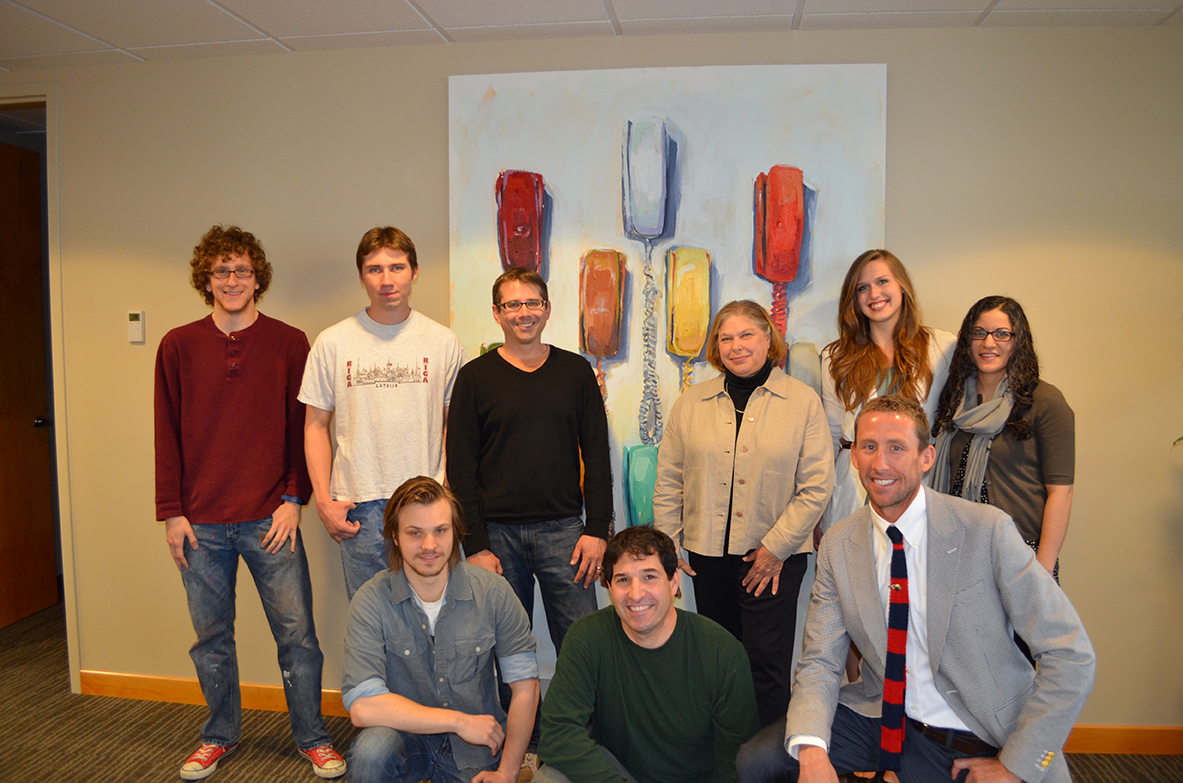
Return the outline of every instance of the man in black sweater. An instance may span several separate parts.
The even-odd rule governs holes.
[[[504,575],[532,618],[535,578],[540,587],[551,637],[557,652],[571,623],[598,608],[593,584],[598,578],[612,515],[611,476],[605,407],[591,365],[580,356],[541,342],[551,308],[546,283],[537,273],[519,267],[502,274],[493,285],[493,316],[504,332],[504,344],[460,368],[449,409],[446,455],[449,486],[461,501],[469,533],[464,545],[467,561]]]

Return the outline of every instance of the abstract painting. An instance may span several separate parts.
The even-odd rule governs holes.
[[[789,342],[821,347],[836,336],[836,307],[842,276],[859,252],[884,244],[886,66],[874,64],[704,67],[454,76],[449,81],[451,323],[470,357],[503,338],[491,315],[490,285],[503,268],[529,265],[547,279],[553,312],[544,340],[584,355],[597,372],[608,410],[616,483],[616,526],[651,521],[652,477],[664,416],[685,386],[717,374],[702,357],[710,319],[723,303],[744,297],[766,305]]]

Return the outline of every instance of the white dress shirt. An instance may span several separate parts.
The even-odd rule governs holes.
[[[926,496],[919,490],[916,497],[895,523],[904,540],[904,551],[908,569],[909,619],[906,653],[905,713],[907,717],[932,726],[969,731],[968,727],[955,714],[936,687],[929,658],[927,632],[927,538],[928,530]],[[888,613],[892,546],[886,534],[888,523],[871,508],[876,575],[885,621]],[[785,745],[792,758],[797,758],[797,746],[803,744],[820,746],[828,750],[827,743],[812,735],[793,735]]]

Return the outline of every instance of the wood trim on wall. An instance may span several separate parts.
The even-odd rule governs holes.
[[[1070,753],[1166,755],[1183,755],[1183,727],[1163,726],[1076,725],[1066,743],[1063,751]],[[81,693],[86,694],[200,705],[205,703],[197,679],[154,677],[82,670],[81,675]],[[287,709],[282,686],[241,684],[242,708],[281,712]],[[325,715],[347,717],[339,691],[323,690],[322,710]]]
[[[1068,753],[1118,754],[1167,755],[1183,755],[1183,727],[1172,726],[1075,725],[1063,750]]]
[[[84,670],[81,673],[81,694],[109,696],[174,703],[204,705],[205,701],[197,679],[146,676]],[[282,686],[242,683],[241,688],[241,701],[243,709],[250,709],[279,712],[287,712],[286,700]],[[348,717],[338,690],[322,690],[322,711],[325,716]]]

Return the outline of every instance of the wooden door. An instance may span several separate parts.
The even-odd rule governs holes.
[[[41,226],[41,187],[40,162],[38,153],[0,143],[0,628],[58,602],[51,468],[52,415],[48,399]]]

